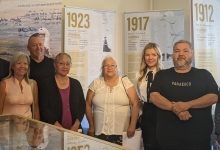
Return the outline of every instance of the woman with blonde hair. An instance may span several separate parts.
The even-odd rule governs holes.
[[[89,86],[86,99],[86,114],[89,124],[88,134],[96,137],[103,140],[121,145],[122,145],[122,133],[127,131],[127,136],[130,137],[134,136],[137,119],[138,118],[139,104],[137,94],[133,85],[127,77],[123,78],[119,77],[119,69],[115,60],[112,56],[108,56],[104,58],[101,67],[102,74],[101,72],[100,78],[94,80]],[[130,105],[132,106],[130,109]]]
[[[159,46],[155,43],[148,43],[145,47],[142,52],[142,57],[139,72],[136,73],[136,87],[140,101],[144,102],[143,109],[143,111],[141,119],[141,125],[143,141],[145,150],[159,150],[158,145],[156,138],[156,106],[152,103],[151,102],[149,98],[149,90],[155,75],[158,71],[162,69],[161,56],[161,52]]]
[[[10,62],[9,71],[9,75],[0,82],[0,114],[16,114],[31,118],[33,117],[35,119],[40,120],[39,110],[38,103],[38,90],[36,82],[33,80],[29,79],[30,65],[30,60],[29,56],[22,52],[16,52],[12,57]]]

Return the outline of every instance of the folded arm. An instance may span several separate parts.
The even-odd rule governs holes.
[[[152,92],[150,95],[150,99],[152,103],[161,109],[169,111],[173,111],[174,103],[173,103],[164,97],[158,92]],[[189,114],[188,110],[184,110],[186,111],[183,111],[177,114],[178,113],[174,113],[179,117],[180,120],[184,121],[188,120],[192,117],[190,113]]]
[[[202,108],[204,108],[210,106],[218,101],[218,96],[215,94],[214,94],[210,93],[212,94],[207,94],[201,97],[194,100],[193,100],[186,102],[174,102],[173,105],[173,112],[177,114],[183,111],[185,111],[189,109]]]
[[[150,101],[155,105],[160,108],[164,110],[172,111],[173,107],[173,106],[172,102],[171,102],[163,96],[158,92],[153,92],[151,93],[150,94]]]

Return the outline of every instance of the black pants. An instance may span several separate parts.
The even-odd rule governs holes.
[[[122,145],[122,135],[109,135],[101,134],[99,135],[95,135],[96,138],[107,141],[113,143],[120,145]]]
[[[143,112],[141,122],[142,135],[143,139],[144,149],[147,150],[162,150],[159,147],[156,136],[156,106],[154,104],[150,103],[144,103],[143,110]]]

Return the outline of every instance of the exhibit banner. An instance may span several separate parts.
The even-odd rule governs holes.
[[[220,80],[219,76],[220,74],[220,21],[219,17],[220,11],[220,0],[192,0],[192,11],[193,39],[194,46],[195,62],[195,67],[200,68],[206,69],[211,72],[219,86]]]
[[[26,1],[22,0],[0,0],[0,58],[2,58],[9,61],[13,54],[19,51],[23,52],[29,55],[31,53],[27,49],[27,45],[29,38],[32,34],[39,33],[44,41],[45,52],[45,56],[52,58],[54,58],[57,54],[61,52],[62,30],[61,31],[62,21],[62,0],[30,0]]]
[[[101,65],[103,58],[107,55],[114,55],[115,23],[115,11],[98,10],[83,8],[69,7],[65,7],[65,28],[64,47],[64,51],[69,53],[72,59],[72,66],[70,70],[69,76],[78,79],[83,87],[84,93],[87,93],[88,86],[94,79],[99,77],[101,73]]]
[[[172,49],[174,43],[179,40],[184,38],[184,12],[181,8],[181,10],[162,10],[158,11],[136,12],[128,12],[124,14],[124,18],[125,26],[124,30],[125,36],[125,74],[127,74],[130,80],[134,83],[135,73],[139,71],[141,59],[141,54],[145,46],[150,42],[157,43],[160,48],[162,52],[162,61],[164,68],[169,68],[173,66],[172,57],[173,50]]]

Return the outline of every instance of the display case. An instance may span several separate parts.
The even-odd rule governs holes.
[[[18,115],[0,115],[0,150],[39,150],[43,149],[48,150],[130,150],[124,147],[95,138],[85,135],[81,133],[75,132],[61,128],[39,121],[33,119],[29,119]]]

